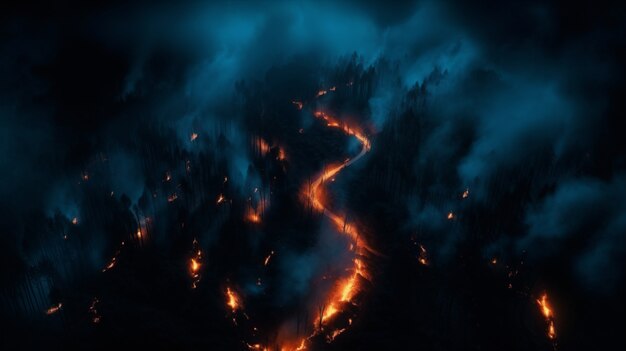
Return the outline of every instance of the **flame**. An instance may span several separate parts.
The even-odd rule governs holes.
[[[427,252],[423,245],[420,244],[419,246],[420,250],[419,257],[418,255],[418,260],[421,264],[426,266],[429,264],[427,256]]]
[[[168,171],[166,171],[165,176],[165,181],[168,182],[170,181],[172,177],[171,178],[171,173]]]
[[[263,138],[259,137],[257,137],[256,140],[256,146],[262,156],[266,155],[270,150],[270,146],[269,145]]]
[[[453,212],[448,212],[447,217],[448,220],[452,220],[456,217],[455,216]]]
[[[202,252],[198,242],[195,238],[192,243],[192,248],[193,254],[190,259],[189,268],[189,273],[192,279],[192,288],[195,289],[201,278],[200,273],[200,269],[202,265]]]
[[[240,308],[240,304],[239,299],[235,292],[230,289],[230,287],[227,287],[226,291],[227,301],[227,306],[229,306],[233,312]]]
[[[319,90],[317,93],[316,97],[319,97],[324,95],[327,94],[327,90]]]
[[[198,138],[198,134],[194,132],[192,132],[190,136],[190,141],[192,141],[192,142],[196,140]]]
[[[264,262],[264,266],[267,266],[271,258],[274,253],[274,251],[270,251],[272,252],[265,258]]]
[[[552,308],[548,302],[548,297],[546,292],[540,298],[536,300],[542,314],[546,320],[546,322],[548,325],[547,335],[549,339],[556,339],[556,332],[554,322],[554,313]]]
[[[117,258],[120,254],[121,252],[121,248],[117,250],[114,255],[109,262],[102,270],[102,272],[105,272],[113,268],[114,268],[117,263]],[[120,246],[124,246],[126,242],[122,241]]]
[[[223,202],[224,202],[225,198],[224,198],[223,194],[219,194],[218,198],[216,202],[217,205],[218,203],[218,205]]]
[[[51,307],[47,309],[46,314],[49,315],[56,313],[62,308],[63,305],[60,301],[58,304]]]
[[[138,228],[136,234],[137,238],[141,239],[142,237],[142,233],[140,228]]]
[[[467,188],[462,194],[462,198],[464,199],[469,197],[469,188]]]
[[[89,175],[87,171],[86,171],[82,173],[81,177],[84,181],[88,181],[89,179]]]
[[[77,225],[78,223],[78,218],[76,217],[74,217],[71,222],[73,225]]]
[[[497,264],[497,258],[493,257],[495,258],[492,258],[491,262],[493,265]]]
[[[298,110],[302,110],[303,106],[303,103],[301,101],[295,100],[291,102],[293,103],[291,104],[294,104],[297,108]]]

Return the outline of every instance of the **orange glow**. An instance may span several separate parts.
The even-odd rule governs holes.
[[[554,314],[553,310],[548,301],[547,293],[544,293],[540,298],[536,300],[542,314],[546,320],[546,322],[548,325],[547,336],[551,339],[556,339],[556,332],[554,322]]]
[[[89,175],[87,171],[86,171],[82,173],[82,177],[83,181],[88,181],[89,179]]]
[[[221,194],[220,193],[216,202],[217,205],[218,203],[218,205],[223,202],[224,202],[225,199],[223,195]]]
[[[284,149],[281,147],[279,147],[278,152],[277,160],[283,161],[287,159],[286,153]]]
[[[232,312],[235,312],[240,306],[239,298],[238,297],[235,292],[230,289],[230,287],[227,287],[226,293],[227,297],[227,305],[231,308]]]
[[[192,250],[193,254],[190,259],[189,268],[189,273],[192,279],[192,288],[195,289],[201,278],[200,273],[200,269],[202,265],[202,252],[198,242],[195,238],[192,243]]]
[[[327,91],[325,90],[319,90],[316,96],[317,97],[323,96],[323,95],[327,94]]]
[[[419,246],[420,250],[418,258],[418,261],[423,265],[427,266],[429,263],[427,257],[427,252],[423,245],[420,244]]]
[[[269,144],[262,138],[261,137],[257,137],[256,140],[256,146],[260,153],[260,154],[264,156],[265,155],[269,152],[270,148]]]
[[[174,193],[168,196],[167,201],[171,203],[171,202],[175,201],[178,197],[176,193]]]
[[[198,138],[198,134],[194,132],[192,133],[191,133],[190,137],[190,141],[192,141],[192,142],[196,140]]]
[[[165,174],[165,181],[169,182],[170,181],[172,177],[171,178],[171,174],[168,170]]]
[[[329,89],[331,91],[335,91],[336,89],[336,87],[334,86]]]
[[[491,261],[491,262],[493,265],[497,264],[497,258],[494,257]]]
[[[62,308],[63,304],[59,302],[58,304],[51,307],[47,309],[46,314],[49,315],[56,313]]]
[[[76,217],[74,217],[71,222],[72,222],[73,225],[77,225],[78,223],[78,218]]]
[[[464,199],[469,197],[469,188],[467,188],[462,194],[462,198]]]
[[[272,252],[265,258],[264,262],[264,266],[267,266],[271,258],[274,253],[274,251],[270,251]]]
[[[141,229],[137,229],[136,236],[137,234],[137,238],[141,239],[142,238],[142,234]]]
[[[453,212],[449,212],[447,215],[447,219],[449,220],[453,220],[455,217],[454,213]]]

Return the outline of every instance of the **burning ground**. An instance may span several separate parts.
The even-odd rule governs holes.
[[[343,3],[303,1],[256,5],[237,2],[154,6],[127,5],[15,6],[3,11],[0,98],[2,135],[0,169],[1,270],[0,311],[4,328],[0,342],[9,349],[142,347],[160,349],[288,350],[413,349],[442,350],[615,349],[622,347],[624,279],[626,187],[624,132],[624,10],[610,5],[518,3],[480,7],[451,2]]]

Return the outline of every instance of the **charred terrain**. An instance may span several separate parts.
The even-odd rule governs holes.
[[[171,4],[36,4],[2,5],[0,108],[1,139],[0,182],[0,313],[2,350],[84,349],[335,350],[623,350],[626,236],[625,47],[624,9],[614,4],[517,2],[476,6],[454,2],[301,2],[244,3],[240,2]]]

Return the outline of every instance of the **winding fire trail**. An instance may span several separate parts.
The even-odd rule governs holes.
[[[338,128],[348,135],[355,137],[361,145],[361,150],[357,155],[342,162],[326,168],[311,182],[302,186],[301,197],[305,204],[322,213],[332,222],[339,234],[348,236],[352,243],[349,249],[354,256],[351,267],[347,270],[349,274],[338,279],[331,290],[326,294],[325,301],[312,321],[314,328],[312,333],[307,337],[291,340],[283,343],[281,350],[303,350],[308,349],[308,343],[311,338],[320,335],[325,336],[327,342],[332,342],[334,338],[345,331],[352,323],[351,317],[346,324],[335,320],[347,306],[356,304],[355,299],[361,289],[362,279],[369,279],[368,271],[363,258],[370,254],[375,252],[360,233],[355,225],[348,223],[347,218],[331,210],[329,204],[325,202],[326,181],[333,179],[340,171],[361,159],[371,149],[371,143],[362,130],[349,125],[322,111],[316,111],[314,114],[316,118],[324,119],[328,128]]]

